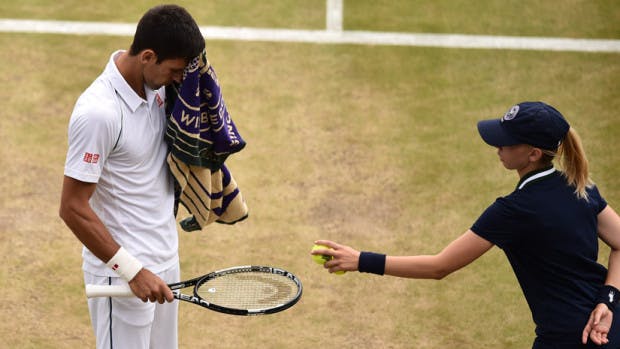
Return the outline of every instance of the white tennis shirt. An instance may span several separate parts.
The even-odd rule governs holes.
[[[104,71],[83,93],[78,99],[70,119],[68,130],[68,149],[64,174],[80,181],[98,184],[90,201],[90,205],[117,242],[140,261],[146,268],[155,273],[161,272],[178,263],[178,238],[173,210],[174,200],[173,180],[166,163],[167,147],[164,141],[164,133],[166,128],[165,107],[165,89],[153,90],[146,87],[146,101],[135,93],[118,71],[114,60],[122,51],[113,52]],[[118,276],[84,246],[83,253],[83,269],[95,275],[108,276]]]

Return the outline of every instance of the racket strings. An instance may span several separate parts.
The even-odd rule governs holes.
[[[288,302],[295,298],[298,290],[298,285],[288,277],[280,275],[268,273],[264,273],[249,272],[247,273],[237,273],[227,274],[207,281],[200,285],[196,291],[199,297],[210,303],[229,308],[240,309],[262,309],[275,307]]]

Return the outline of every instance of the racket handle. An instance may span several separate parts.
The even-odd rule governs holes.
[[[85,288],[87,298],[100,297],[135,297],[129,285],[97,285],[87,284]]]

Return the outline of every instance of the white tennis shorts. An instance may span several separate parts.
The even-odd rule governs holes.
[[[136,297],[128,298],[120,298],[101,297],[87,299],[92,324],[96,340],[96,349],[169,349],[178,347],[178,301],[162,304],[149,302],[145,303]],[[84,279],[86,284],[113,285],[124,283],[119,277],[96,276],[84,271]],[[164,280],[168,283],[180,281],[180,269],[178,265],[158,274]]]

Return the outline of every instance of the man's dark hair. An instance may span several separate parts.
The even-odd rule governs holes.
[[[145,13],[138,23],[134,38],[130,48],[130,55],[134,56],[146,49],[151,49],[157,54],[158,62],[168,59],[184,58],[188,61],[197,56],[205,49],[205,42],[203,37],[197,24],[188,12],[182,7],[175,5],[161,5],[152,8]]]

